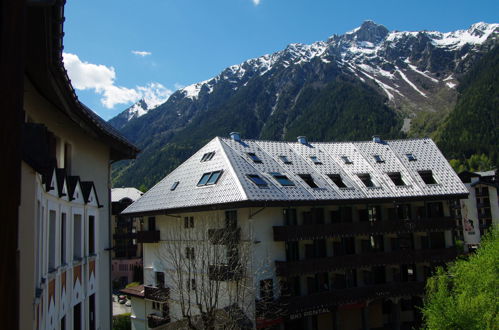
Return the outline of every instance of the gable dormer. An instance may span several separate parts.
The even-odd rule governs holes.
[[[87,181],[85,182],[81,182],[81,187],[83,195],[84,200],[87,205],[89,205],[97,207],[102,207],[102,205],[100,205],[94,183],[91,181]]]
[[[57,175],[55,167],[47,172],[47,174],[45,177],[45,191],[54,196],[59,197],[59,188]]]
[[[58,194],[59,198],[61,198],[67,201],[69,201],[68,193],[67,180],[66,170],[63,168],[59,168],[57,169],[56,170],[56,174],[57,182]]]
[[[84,204],[84,199],[79,176],[69,176],[68,178],[67,176],[68,189],[68,193],[69,201],[75,203]]]

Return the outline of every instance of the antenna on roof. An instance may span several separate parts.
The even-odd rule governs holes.
[[[239,132],[232,132],[229,134],[231,139],[235,141],[240,142],[241,140],[241,136]]]

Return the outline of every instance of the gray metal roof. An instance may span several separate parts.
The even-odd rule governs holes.
[[[344,201],[435,197],[468,194],[467,190],[435,144],[431,139],[414,139],[385,141],[378,143],[372,141],[331,143],[325,142],[309,143],[248,140],[236,141],[232,139],[216,137],[207,144],[153,187],[140,198],[122,212],[126,214],[135,214],[202,207],[213,205],[249,202],[266,204],[270,202]],[[202,174],[220,170],[224,171],[216,185],[197,186]],[[293,182],[295,186],[281,186],[270,173],[279,173],[286,176]],[[418,171],[432,171],[436,184],[425,184]],[[329,178],[327,174],[340,174],[347,188],[340,188]],[[399,172],[405,185],[396,186],[386,173]],[[265,187],[258,186],[249,179],[247,175],[257,175],[269,184]],[[367,188],[359,177],[358,174],[369,174],[375,186]],[[317,187],[313,189],[298,175],[310,174]],[[215,151],[215,155],[208,161],[201,161],[204,154]],[[254,162],[247,153],[254,153],[262,162]],[[284,155],[291,163],[286,165],[278,156]],[[412,153],[417,160],[410,161],[405,154]],[[352,163],[346,165],[341,156],[347,156]],[[383,161],[378,163],[373,156],[378,154]],[[310,156],[315,156],[320,164],[314,163]],[[170,190],[175,182],[179,182],[175,190]]]

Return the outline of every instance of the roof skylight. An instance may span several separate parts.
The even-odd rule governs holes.
[[[345,164],[353,164],[353,160],[352,162],[348,157],[349,156],[341,156],[341,158]]]
[[[247,153],[249,157],[253,160],[254,163],[262,163],[261,159],[254,153],[250,152],[251,153]]]
[[[170,188],[171,191],[175,190],[177,187],[179,183],[179,181],[175,181],[177,182],[174,182]]]
[[[206,153],[202,156],[201,161],[202,162],[203,162],[211,160],[215,154],[215,152],[213,151],[211,152]]]
[[[292,162],[288,159],[286,155],[279,155],[279,159],[285,164],[292,164]]]
[[[381,155],[373,155],[374,158],[377,163],[383,163],[385,162],[383,158],[382,159]]]
[[[323,164],[322,163],[318,158],[317,156],[310,156],[310,158],[314,164],[319,165]]]
[[[406,156],[409,161],[416,161],[417,159],[414,154],[410,153],[407,153]]]
[[[424,171],[418,171],[419,174],[423,181],[427,184],[437,184],[436,180],[435,179],[431,170],[426,170]]]
[[[318,186],[315,182],[311,175],[309,174],[298,174],[302,180],[306,183],[307,183],[308,186],[312,188],[318,188]]]
[[[198,186],[203,186],[216,184],[221,176],[223,172],[224,171],[218,170],[220,171],[208,172],[203,174],[197,185]]]
[[[396,186],[404,186],[406,185],[402,177],[400,172],[394,172],[392,173],[387,173],[387,174],[392,181]]]
[[[278,183],[279,183],[283,186],[294,186],[295,184],[286,176],[280,173],[274,172],[272,173],[270,173]]]
[[[334,184],[340,188],[347,188],[347,186],[342,179],[341,175],[339,174],[329,174],[327,175],[334,183]]]
[[[268,183],[258,175],[254,174],[250,174],[246,176],[256,185],[260,187],[267,187],[268,185]]]
[[[362,174],[358,174],[359,179],[363,182],[366,187],[375,187],[374,182],[373,182],[369,173],[364,173]]]

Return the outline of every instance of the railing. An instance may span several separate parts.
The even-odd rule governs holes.
[[[481,219],[488,219],[492,217],[491,213],[487,212],[485,213],[478,213],[478,218]]]
[[[477,208],[490,208],[491,206],[490,202],[484,202],[480,203],[477,203]]]
[[[296,318],[301,317],[305,314],[320,310],[328,310],[330,307],[339,305],[357,303],[369,300],[383,298],[409,297],[424,294],[425,282],[398,282],[392,283],[365,287],[344,289],[337,290],[312,294],[305,296],[291,297],[282,299],[282,305],[286,307],[289,318]]]
[[[150,286],[144,286],[144,298],[147,299],[159,302],[165,302],[169,299],[169,295],[170,291],[169,288],[161,288]]]
[[[240,239],[240,228],[222,228],[218,229],[208,229],[208,237],[211,243],[213,244],[228,245],[226,244],[238,243]]]
[[[149,314],[148,316],[147,314],[148,323],[148,327],[151,328],[155,328],[168,323],[171,321],[170,317],[165,317],[153,314]]]
[[[232,265],[226,264],[220,264],[218,265],[210,265],[208,271],[208,276],[210,280],[219,281],[235,281],[241,279],[242,277],[241,265],[239,264]]]
[[[117,240],[126,239],[132,239],[137,238],[137,233],[117,233],[113,234],[113,239]]]
[[[140,243],[154,243],[159,242],[160,238],[160,231],[156,230],[152,231],[141,231],[137,232],[137,242]]]
[[[408,264],[424,262],[441,262],[455,259],[457,256],[457,251],[453,248],[447,248],[443,249],[413,250],[402,250],[394,252],[370,253],[322,258],[286,262],[280,261],[276,261],[276,272],[277,276],[291,276],[305,274],[311,274],[323,272],[328,272],[334,270],[357,268],[363,266],[380,266],[385,265]]]
[[[433,218],[417,220],[394,220],[374,222],[364,222],[344,223],[313,225],[277,226],[273,227],[274,237],[274,241],[290,241],[316,239],[321,239],[333,237],[349,237],[361,235],[371,235],[389,233],[407,233],[417,231],[438,231],[455,229],[455,220],[451,217],[442,217],[440,218]]]

